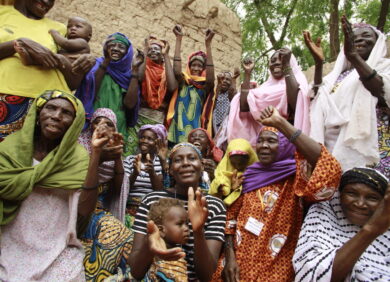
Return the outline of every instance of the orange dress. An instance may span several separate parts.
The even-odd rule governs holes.
[[[292,259],[303,221],[303,202],[317,202],[331,198],[338,186],[341,175],[341,168],[338,162],[323,146],[321,155],[313,172],[305,159],[300,154],[296,153],[297,170],[295,176],[291,176],[284,180],[273,184],[244,194],[228,209],[225,233],[235,235],[235,252],[240,271],[240,281],[293,281],[294,273]],[[245,226],[250,216],[264,224],[258,236],[246,230]],[[221,258],[213,280],[217,281],[221,280],[221,273],[225,259]]]

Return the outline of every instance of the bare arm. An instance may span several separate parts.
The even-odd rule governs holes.
[[[146,59],[139,65],[138,74],[138,79],[141,83],[144,80],[145,76],[146,63]],[[149,51],[149,41],[150,37],[144,40],[144,55],[148,56],[147,55]]]
[[[165,40],[165,45],[162,51],[163,57],[164,55],[165,72],[167,84],[167,94],[170,94],[174,92],[178,87],[178,83],[175,77],[175,76],[171,62],[169,56],[169,51],[170,47],[168,42],[166,41]]]
[[[250,79],[252,71],[255,65],[253,59],[249,58],[247,58],[243,60],[244,75],[244,80],[242,84],[241,83],[240,103],[240,111],[243,112],[249,112],[250,110],[247,100],[247,98],[250,88]]]
[[[132,65],[132,77],[131,77],[129,86],[126,94],[124,98],[124,104],[127,109],[132,109],[137,105],[138,101],[139,84],[138,75],[139,66],[144,62],[145,58],[143,52],[139,50],[137,50],[137,54],[133,60]]]
[[[215,81],[214,67],[212,55],[212,51],[211,44],[213,38],[215,34],[213,30],[209,29],[206,32],[206,37],[205,41],[206,49],[206,79],[205,88],[206,94],[210,93],[214,88],[214,79]]]
[[[287,100],[290,108],[294,113],[296,107],[297,97],[299,90],[299,85],[296,79],[290,64],[291,52],[292,51],[287,48],[283,48],[278,51],[281,55],[282,67],[284,75],[286,86]]]
[[[14,43],[16,41],[12,40],[14,41],[9,41],[1,43],[0,44],[0,60],[11,56],[15,54]]]
[[[115,175],[114,176],[114,187],[113,191],[112,191],[114,195],[120,195],[121,190],[123,182],[124,174],[124,170],[123,163],[121,158],[117,158],[115,161],[114,170]]]
[[[277,109],[269,105],[266,109],[264,109],[260,116],[259,122],[266,126],[271,126],[277,128],[286,138],[290,139],[297,130],[294,126],[293,126],[284,118],[280,115]],[[297,149],[305,158],[313,168],[314,168],[321,154],[321,145],[302,132],[293,142]]]
[[[149,174],[150,179],[153,190],[162,190],[163,188],[163,178],[162,174],[157,175],[154,169],[154,166],[153,161],[150,156],[150,154],[147,154],[146,157],[146,163],[144,163],[145,167],[145,171]]]
[[[176,37],[176,41],[174,57],[173,69],[174,75],[179,86],[181,84],[183,80],[182,75],[181,55],[181,47],[182,39],[183,35],[181,26],[177,25],[176,25],[173,30],[174,33]]]
[[[322,84],[323,67],[324,59],[325,59],[321,45],[321,39],[322,38],[318,37],[315,44],[311,38],[310,32],[304,30],[303,34],[304,36],[304,40],[306,45],[313,57],[315,62],[314,86],[313,89],[314,93],[317,94],[319,86]]]
[[[222,274],[224,281],[231,282],[238,282],[239,280],[239,267],[236,261],[236,259],[234,249],[234,235],[229,234],[225,234],[225,244],[224,249],[225,259],[226,259],[224,268]]]
[[[231,101],[237,92],[237,86],[236,88],[237,83],[237,79],[240,75],[240,71],[239,68],[235,68],[234,71],[234,75],[233,73],[231,88],[229,90],[228,97],[230,101]]]
[[[90,50],[88,43],[85,39],[80,38],[72,39],[68,39],[61,35],[58,31],[54,30],[50,30],[49,32],[52,36],[57,45],[61,46],[60,47],[68,52],[76,52],[84,50]]]

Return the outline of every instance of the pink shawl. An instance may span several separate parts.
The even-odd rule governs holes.
[[[282,116],[287,117],[288,113],[288,107],[285,78],[277,80],[270,73],[268,80],[258,87],[249,91],[248,97],[248,101],[250,112],[240,112],[240,94],[235,95],[231,103],[229,116],[228,137],[228,141],[238,138],[243,138],[249,141],[253,147],[256,145],[256,140],[262,126],[257,120],[262,112],[267,106],[271,105],[278,109]],[[293,54],[291,55],[290,64],[300,89],[298,93],[294,121],[294,126],[300,129],[305,133],[308,134],[310,130],[309,115],[309,109],[310,101],[307,94],[309,89],[307,81],[296,60]]]

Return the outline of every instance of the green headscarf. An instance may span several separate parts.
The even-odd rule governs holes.
[[[70,189],[80,189],[84,182],[86,175],[89,161],[89,157],[87,151],[76,142],[84,125],[85,115],[82,103],[72,95],[59,91],[56,90],[52,91],[47,91],[34,101],[25,120],[24,124],[21,130],[10,135],[0,144],[0,225],[7,225],[16,215],[19,207],[23,200],[27,198],[35,186],[51,189],[53,188]],[[56,98],[68,99],[76,109],[76,115],[74,120],[62,139],[61,143],[44,158],[38,165],[32,166],[34,143],[34,133],[39,112],[46,102]]]

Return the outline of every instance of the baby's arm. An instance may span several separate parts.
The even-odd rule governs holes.
[[[54,40],[60,47],[68,52],[78,52],[83,51],[85,50],[89,52],[90,49],[88,43],[85,39],[80,38],[72,39],[68,39],[64,37],[57,31],[52,29],[49,32],[52,36]]]

